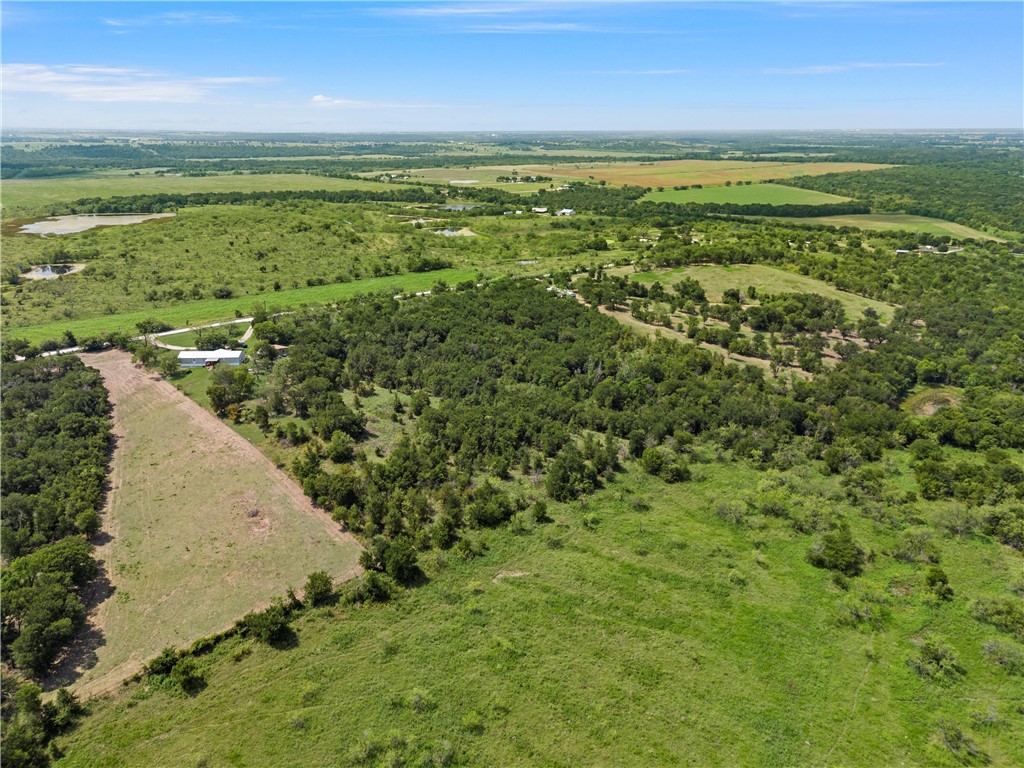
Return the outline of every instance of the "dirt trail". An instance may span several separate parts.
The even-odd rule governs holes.
[[[112,403],[117,446],[112,461],[108,496],[96,553],[111,587],[90,612],[84,636],[90,639],[55,672],[53,684],[73,684],[79,695],[92,696],[111,690],[167,645],[179,646],[230,627],[241,615],[282,595],[288,587],[300,588],[307,573],[325,569],[338,581],[358,575],[359,544],[322,511],[315,508],[296,483],[247,440],[161,378],[132,364],[128,353],[109,351],[81,356],[86,364],[100,371]]]

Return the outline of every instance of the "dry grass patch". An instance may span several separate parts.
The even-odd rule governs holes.
[[[358,571],[359,544],[307,500],[300,488],[253,445],[161,378],[133,366],[125,353],[114,351],[84,356],[85,363],[100,370],[114,405],[114,428],[118,441],[113,461],[110,492],[104,518],[105,541],[97,548],[114,592],[90,614],[91,632],[97,642],[71,662],[82,674],[75,687],[86,696],[106,691],[134,672],[167,645],[181,646],[226,628],[245,613],[284,594],[288,587],[300,587],[308,573],[324,569],[336,579],[352,578]],[[73,679],[75,670],[64,669],[64,679]]]

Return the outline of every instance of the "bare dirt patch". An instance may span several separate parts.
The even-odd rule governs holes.
[[[85,363],[100,370],[114,406],[114,429],[118,441],[113,460],[101,542],[96,551],[113,591],[90,612],[88,653],[69,659],[60,672],[61,683],[75,682],[76,692],[87,697],[110,690],[168,645],[180,646],[225,629],[247,612],[283,595],[289,587],[300,588],[309,572],[325,569],[337,582],[358,575],[359,543],[310,502],[298,486],[253,445],[161,378],[133,365],[126,353],[111,351],[83,356]]]

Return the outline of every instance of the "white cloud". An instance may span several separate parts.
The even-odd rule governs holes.
[[[945,66],[941,63],[921,62],[859,62],[842,64],[816,65],[787,68],[766,68],[761,70],[762,74],[781,75],[816,75],[829,74],[859,70],[876,70],[910,68],[931,68]]]
[[[319,94],[312,97],[311,102],[314,106],[319,107],[349,109],[424,109],[437,108],[443,105],[426,103],[397,102],[372,101],[334,98]]]
[[[130,18],[102,18],[103,23],[109,26],[120,28],[131,27],[142,27],[156,25],[170,26],[200,24],[237,24],[246,21],[241,17],[225,13],[171,12]]]
[[[485,16],[518,13],[539,10],[538,5],[531,6],[523,4],[501,4],[452,3],[448,4],[409,6],[374,9],[377,14],[393,16],[434,17],[467,16]]]
[[[464,31],[482,33],[502,33],[519,34],[565,32],[600,32],[600,29],[577,23],[569,22],[524,22],[520,23],[476,25],[467,26]]]
[[[81,102],[141,102],[196,103],[205,101],[221,88],[232,85],[249,85],[274,82],[275,78],[249,77],[173,77],[165,74],[129,68],[79,64],[67,65],[52,65],[14,63],[2,65],[2,89],[8,93],[24,93],[47,94]]]

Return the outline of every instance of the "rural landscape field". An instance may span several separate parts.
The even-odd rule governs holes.
[[[413,0],[391,3],[5,3],[0,171],[0,745],[3,768],[409,766],[1017,767],[1024,764],[1024,48],[1022,7],[1009,3],[496,3]]]

